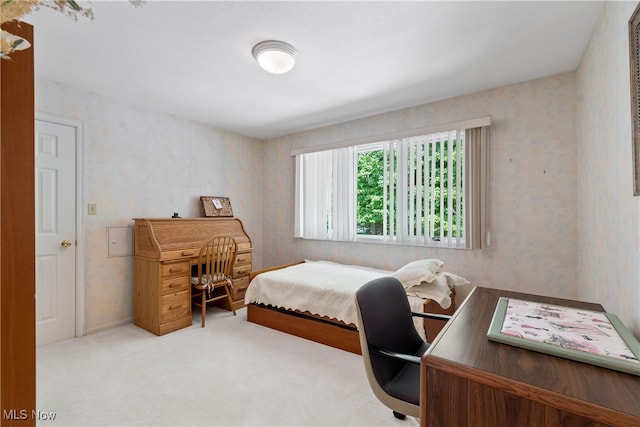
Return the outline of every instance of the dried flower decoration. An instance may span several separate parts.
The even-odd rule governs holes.
[[[13,0],[0,0],[0,25],[14,20],[19,21],[21,17],[31,12],[34,7],[38,5],[38,1],[30,0],[19,1]]]
[[[88,8],[83,8],[74,0],[55,0],[51,1],[47,1],[37,2],[44,6],[51,8],[60,12],[64,14],[72,17],[77,21],[78,15],[93,19],[93,13],[92,9]]]
[[[91,8],[84,8],[79,5],[76,0],[0,0],[0,25],[6,22],[16,21],[20,22],[22,17],[43,7],[47,7],[53,9],[77,20],[79,16],[86,17],[93,20],[93,12]],[[0,58],[5,59],[10,59],[9,55],[15,51],[25,49],[30,47],[30,43],[22,38],[3,30],[0,34]],[[131,5],[138,7],[146,2],[143,0],[130,0]]]

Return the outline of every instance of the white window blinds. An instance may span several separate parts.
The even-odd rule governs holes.
[[[484,244],[486,206],[484,202],[486,167],[487,126],[468,129],[460,128],[340,147],[316,152],[301,152],[296,155],[296,210],[295,236],[303,238],[356,241],[362,240],[412,245],[458,248],[481,248]]]
[[[440,245],[450,247],[461,247],[465,245],[462,233],[465,208],[462,183],[464,166],[464,130],[455,130],[391,141],[384,143],[385,173],[384,184],[389,203],[396,209],[385,209],[384,218],[389,227],[382,226],[396,242],[414,245]]]

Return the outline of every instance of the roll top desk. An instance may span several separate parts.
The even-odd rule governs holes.
[[[252,268],[252,246],[251,241],[240,219],[233,217],[217,217],[213,218],[134,218],[134,324],[159,336],[191,325],[191,282],[192,266],[197,264],[200,247],[209,239],[217,235],[231,235],[237,241],[237,250],[233,272],[232,300],[234,308],[238,309],[244,305],[244,295],[249,284],[249,274]],[[227,301],[223,299],[219,303],[224,308],[230,310]]]

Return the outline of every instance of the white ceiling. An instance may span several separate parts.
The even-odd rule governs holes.
[[[93,1],[85,4],[93,9],[95,19],[71,18],[45,8],[31,14],[24,21],[34,24],[36,77],[56,81],[249,136],[265,139],[576,69],[603,8],[603,2],[504,2],[469,2],[387,1],[367,2],[289,1],[283,2],[159,1],[149,0],[138,9],[127,2]],[[295,46],[299,53],[296,67],[286,75],[271,75],[260,69],[250,53],[254,44],[267,39],[283,40]]]

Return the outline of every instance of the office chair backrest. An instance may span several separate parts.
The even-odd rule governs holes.
[[[395,411],[419,417],[419,391],[415,385],[419,380],[419,365],[412,368],[416,372],[415,379],[411,378],[412,385],[398,387],[398,384],[389,386],[399,378],[399,373],[406,367],[408,362],[381,355],[371,353],[370,347],[406,354],[420,356],[428,347],[416,331],[413,323],[411,311],[404,288],[395,277],[380,277],[369,282],[356,291],[355,299],[358,317],[358,324],[362,354],[368,379],[373,392],[380,401]]]
[[[403,286],[397,279],[389,276],[376,279],[369,282],[356,291],[356,297],[360,310],[362,321],[368,343],[372,346],[398,352],[411,354],[425,343],[415,329],[407,296]]]

